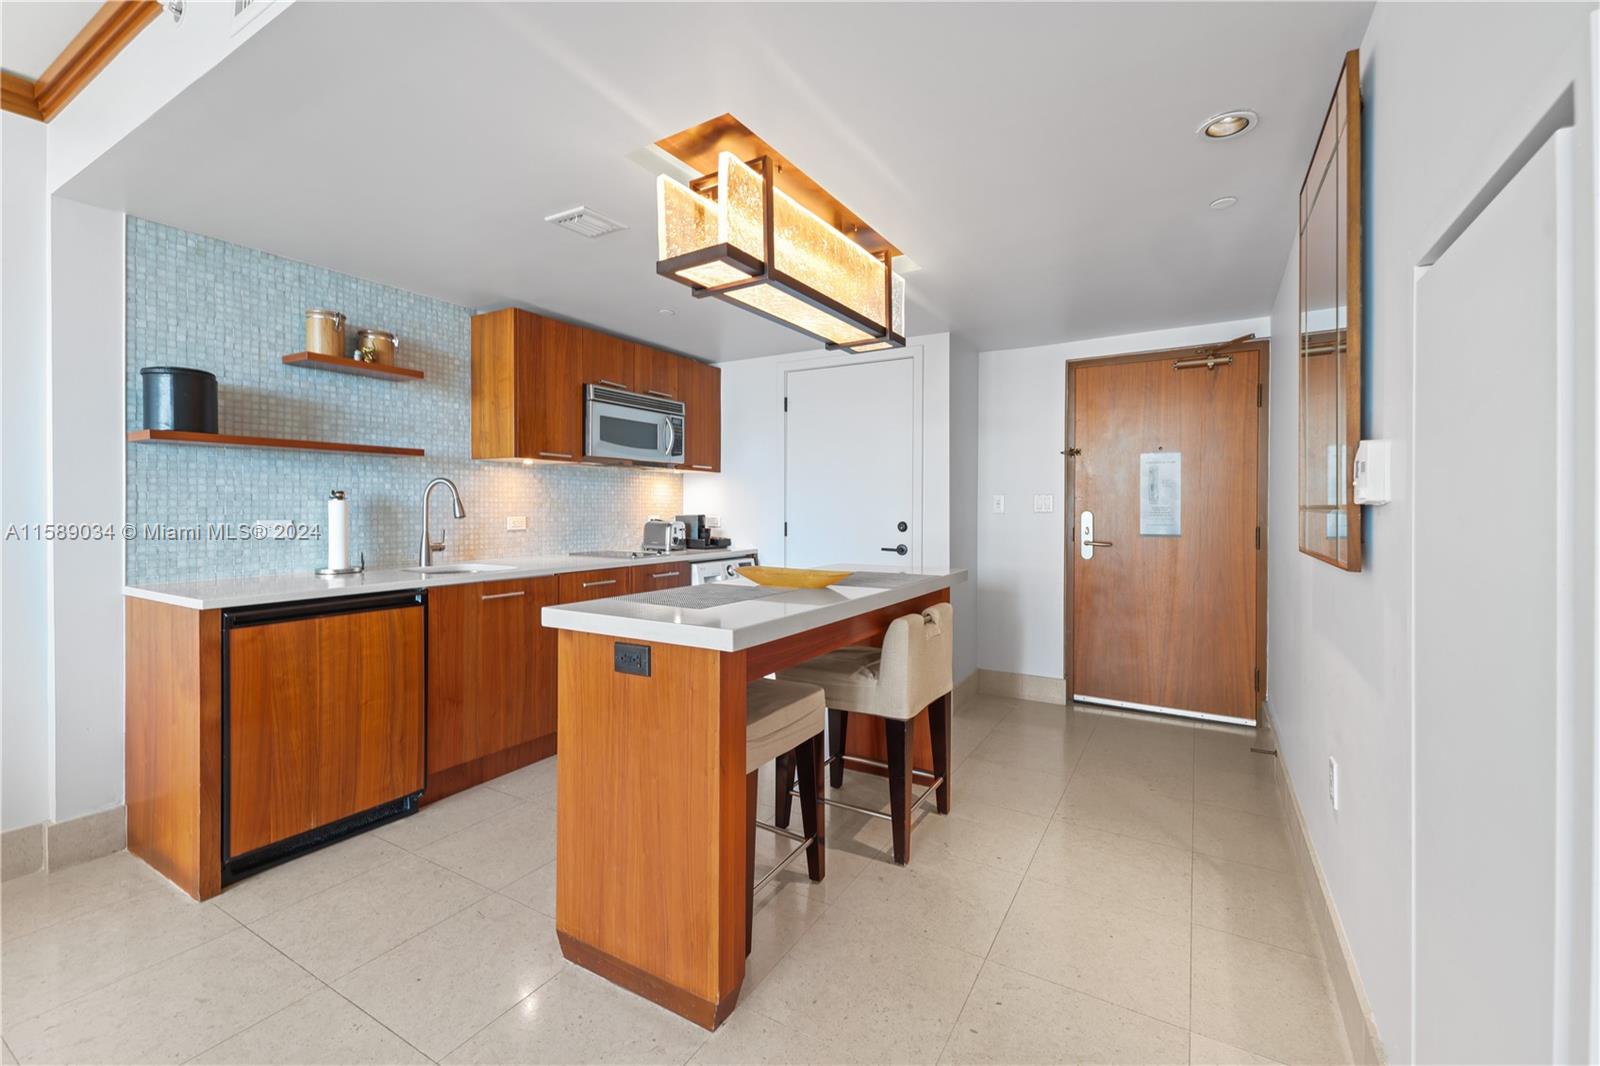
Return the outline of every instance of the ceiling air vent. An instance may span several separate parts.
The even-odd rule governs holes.
[[[566,230],[587,238],[597,238],[627,228],[625,225],[582,206],[546,216],[544,220]]]

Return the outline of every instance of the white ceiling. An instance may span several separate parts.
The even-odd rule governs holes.
[[[1295,227],[1297,191],[1344,51],[1358,44],[1371,5],[1332,3],[733,5],[448,3],[298,3],[67,186],[67,194],[159,221],[476,307],[521,304],[717,361],[812,347],[809,339],[655,276],[654,177],[626,156],[657,138],[730,110],[921,264],[909,278],[908,333],[953,329],[986,350],[1259,315],[1269,310]],[[580,204],[627,223],[629,230],[590,242],[541,222],[545,215]],[[1230,143],[1203,142],[1194,131],[1208,115],[1237,107],[1260,112],[1260,128]],[[1240,198],[1230,211],[1207,210],[1223,194]]]
[[[0,69],[36,80],[102,5],[95,0],[5,0],[0,5]]]

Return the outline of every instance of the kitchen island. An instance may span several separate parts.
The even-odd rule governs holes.
[[[557,933],[565,957],[709,1029],[723,1022],[736,1003],[745,971],[746,853],[745,692],[747,683],[840,647],[880,643],[891,620],[949,599],[949,587],[965,579],[965,571],[884,572],[860,566],[849,580],[820,590],[681,589],[543,608],[542,624],[559,632],[558,671]]]

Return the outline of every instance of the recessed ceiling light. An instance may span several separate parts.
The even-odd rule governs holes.
[[[1223,196],[1212,201],[1209,205],[1210,209],[1219,211],[1230,208],[1238,202],[1237,197],[1231,196]]]
[[[1199,126],[1197,133],[1206,139],[1213,140],[1232,138],[1255,128],[1259,121],[1258,115],[1253,111],[1241,109],[1222,113],[1209,118]]]
[[[658,308],[658,314],[665,317],[670,317],[675,316],[676,311],[670,308]]]

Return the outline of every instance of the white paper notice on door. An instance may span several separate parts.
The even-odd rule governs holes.
[[[1140,454],[1140,536],[1181,536],[1181,453],[1156,452]]]

